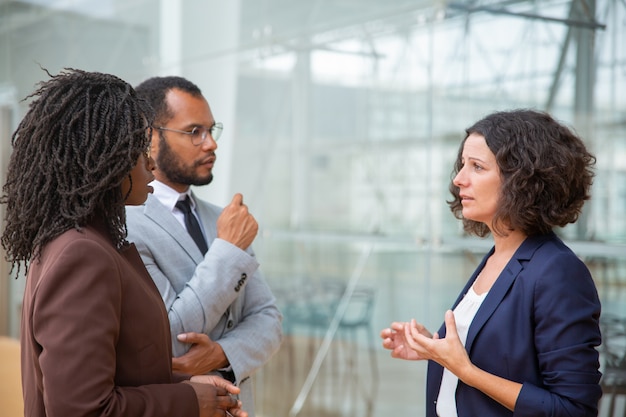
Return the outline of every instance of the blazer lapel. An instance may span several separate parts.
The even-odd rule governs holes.
[[[471,351],[472,344],[480,330],[493,314],[506,295],[523,268],[523,264],[531,258],[536,250],[548,239],[554,234],[551,233],[546,235],[528,237],[517,250],[504,269],[492,287],[476,314],[469,328],[465,346],[467,351]],[[493,252],[493,248],[483,260],[463,294],[467,291],[484,265],[488,257]]]
[[[470,353],[473,341],[484,325],[494,313],[496,309],[508,292],[513,283],[523,268],[516,256],[513,256],[504,269],[489,291],[471,323],[469,328],[465,346],[467,351]]]
[[[167,209],[167,208],[160,203],[156,197],[149,195],[144,207],[144,214],[153,221],[159,227],[166,231],[194,261],[197,265],[204,257],[191,237],[185,229]]]
[[[191,194],[196,204],[196,211],[201,222],[207,241],[209,248],[217,235],[217,220],[221,209],[218,211],[212,210],[212,205],[198,198],[192,190]]]
[[[120,254],[129,264],[136,272],[149,286],[152,292],[156,291],[156,294],[158,294],[158,290],[154,282],[150,276],[138,252],[134,243],[130,243],[127,247],[122,248],[119,252]]]

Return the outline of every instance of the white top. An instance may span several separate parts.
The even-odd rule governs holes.
[[[458,334],[462,343],[465,347],[469,327],[474,318],[476,313],[484,300],[488,292],[478,295],[474,290],[472,286],[454,310],[454,315]],[[444,368],[439,394],[437,400],[436,409],[438,417],[457,417],[457,412],[455,394],[458,383],[458,378],[447,369]]]

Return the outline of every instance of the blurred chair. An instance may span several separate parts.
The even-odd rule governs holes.
[[[2,417],[22,417],[24,414],[21,382],[20,359],[20,345],[18,340],[7,337],[0,336],[0,408]]]
[[[305,282],[291,289],[284,301],[283,311],[284,315],[283,324],[287,345],[289,358],[290,380],[295,382],[297,377],[296,373],[306,376],[314,360],[315,355],[335,313],[345,287],[342,283],[328,281],[323,283],[315,282]],[[297,353],[294,343],[299,340],[305,344],[306,360],[302,362],[296,359]],[[332,383],[324,384],[332,391]],[[332,362],[336,361],[336,355],[333,355]],[[331,367],[336,368],[335,364],[331,362]],[[297,383],[292,388],[298,389]],[[302,369],[297,365],[303,365]]]
[[[615,405],[618,397],[626,395],[626,318],[619,317],[611,315],[603,315],[600,322],[602,335],[602,344],[600,348],[602,372],[601,385],[604,396],[602,400],[602,405],[608,400],[608,414],[601,413],[609,417],[615,416]],[[626,417],[626,405],[623,410],[622,416]]]
[[[349,341],[348,350],[346,357],[347,369],[345,373],[345,386],[351,386],[354,399],[359,389],[366,405],[367,417],[372,414],[378,387],[379,375],[374,342],[378,340],[372,325],[372,320],[375,296],[374,288],[367,287],[356,287],[353,293],[344,315],[339,323],[338,336]],[[369,371],[371,378],[369,385],[369,391],[366,387],[365,379],[359,375],[359,371],[362,367],[358,355],[359,351],[358,336],[359,330],[364,334],[369,358]]]
[[[326,282],[314,284],[306,284],[292,291],[290,295],[287,299],[284,308],[284,325],[286,334],[291,335],[297,332],[296,327],[300,328],[304,328],[306,336],[312,336],[314,341],[322,338],[329,326],[334,316],[341,298],[346,287],[343,283],[331,281],[324,281]],[[309,343],[309,358],[312,362],[315,346]]]
[[[351,399],[356,400],[357,390],[361,392],[367,408],[366,416],[371,414],[377,391],[378,377],[378,365],[373,344],[377,339],[372,326],[372,319],[375,296],[374,288],[357,285],[351,296],[333,339],[333,345],[325,362],[331,374],[319,375],[325,381],[318,379],[318,385],[327,388],[329,396],[336,395],[340,390],[351,389]],[[308,339],[307,365],[312,365],[315,354],[336,313],[346,288],[344,283],[332,280],[323,281],[302,286],[287,296],[284,305],[284,334],[292,336],[303,330]],[[359,349],[358,337],[359,331],[364,334],[370,362],[366,365],[359,363]],[[289,348],[290,369],[296,370],[295,353]],[[371,382],[367,385],[364,372],[371,374]],[[369,389],[364,388],[369,384]]]

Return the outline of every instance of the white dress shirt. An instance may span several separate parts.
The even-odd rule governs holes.
[[[206,240],[206,234],[204,231],[204,227],[201,220],[196,212],[196,204],[191,194],[190,188],[184,193],[180,193],[167,185],[157,180],[153,180],[150,184],[154,189],[153,194],[162,204],[170,210],[179,223],[186,229],[183,212],[176,207],[176,203],[181,200],[183,200],[188,197],[190,201],[192,212],[198,221]]]

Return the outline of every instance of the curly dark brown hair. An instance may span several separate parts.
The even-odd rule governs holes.
[[[139,157],[149,144],[150,135],[148,130],[154,114],[148,103],[138,97],[131,85],[112,75],[67,68],[54,76],[46,71],[50,79],[39,84],[35,92],[25,99],[33,98],[27,113],[12,136],[13,149],[0,203],[6,204],[5,228],[1,240],[8,261],[15,265],[38,259],[43,246],[59,235],[72,228],[78,229],[95,220],[104,222],[114,244],[119,248],[126,244],[125,198],[122,194],[121,183],[129,176]]]
[[[466,135],[461,144],[452,174],[453,179],[462,167],[461,154],[468,135],[475,133],[483,136],[489,148],[495,156],[502,180],[498,208],[494,216],[493,224],[489,225],[463,218],[459,188],[451,182],[449,188],[454,198],[448,203],[455,217],[462,220],[465,232],[483,237],[489,234],[491,229],[496,233],[505,235],[511,230],[520,230],[529,236],[548,233],[556,226],[562,227],[577,220],[585,201],[589,199],[594,175],[593,169],[596,159],[586,148],[582,140],[569,128],[558,122],[545,112],[523,109],[493,113],[466,129]]]

